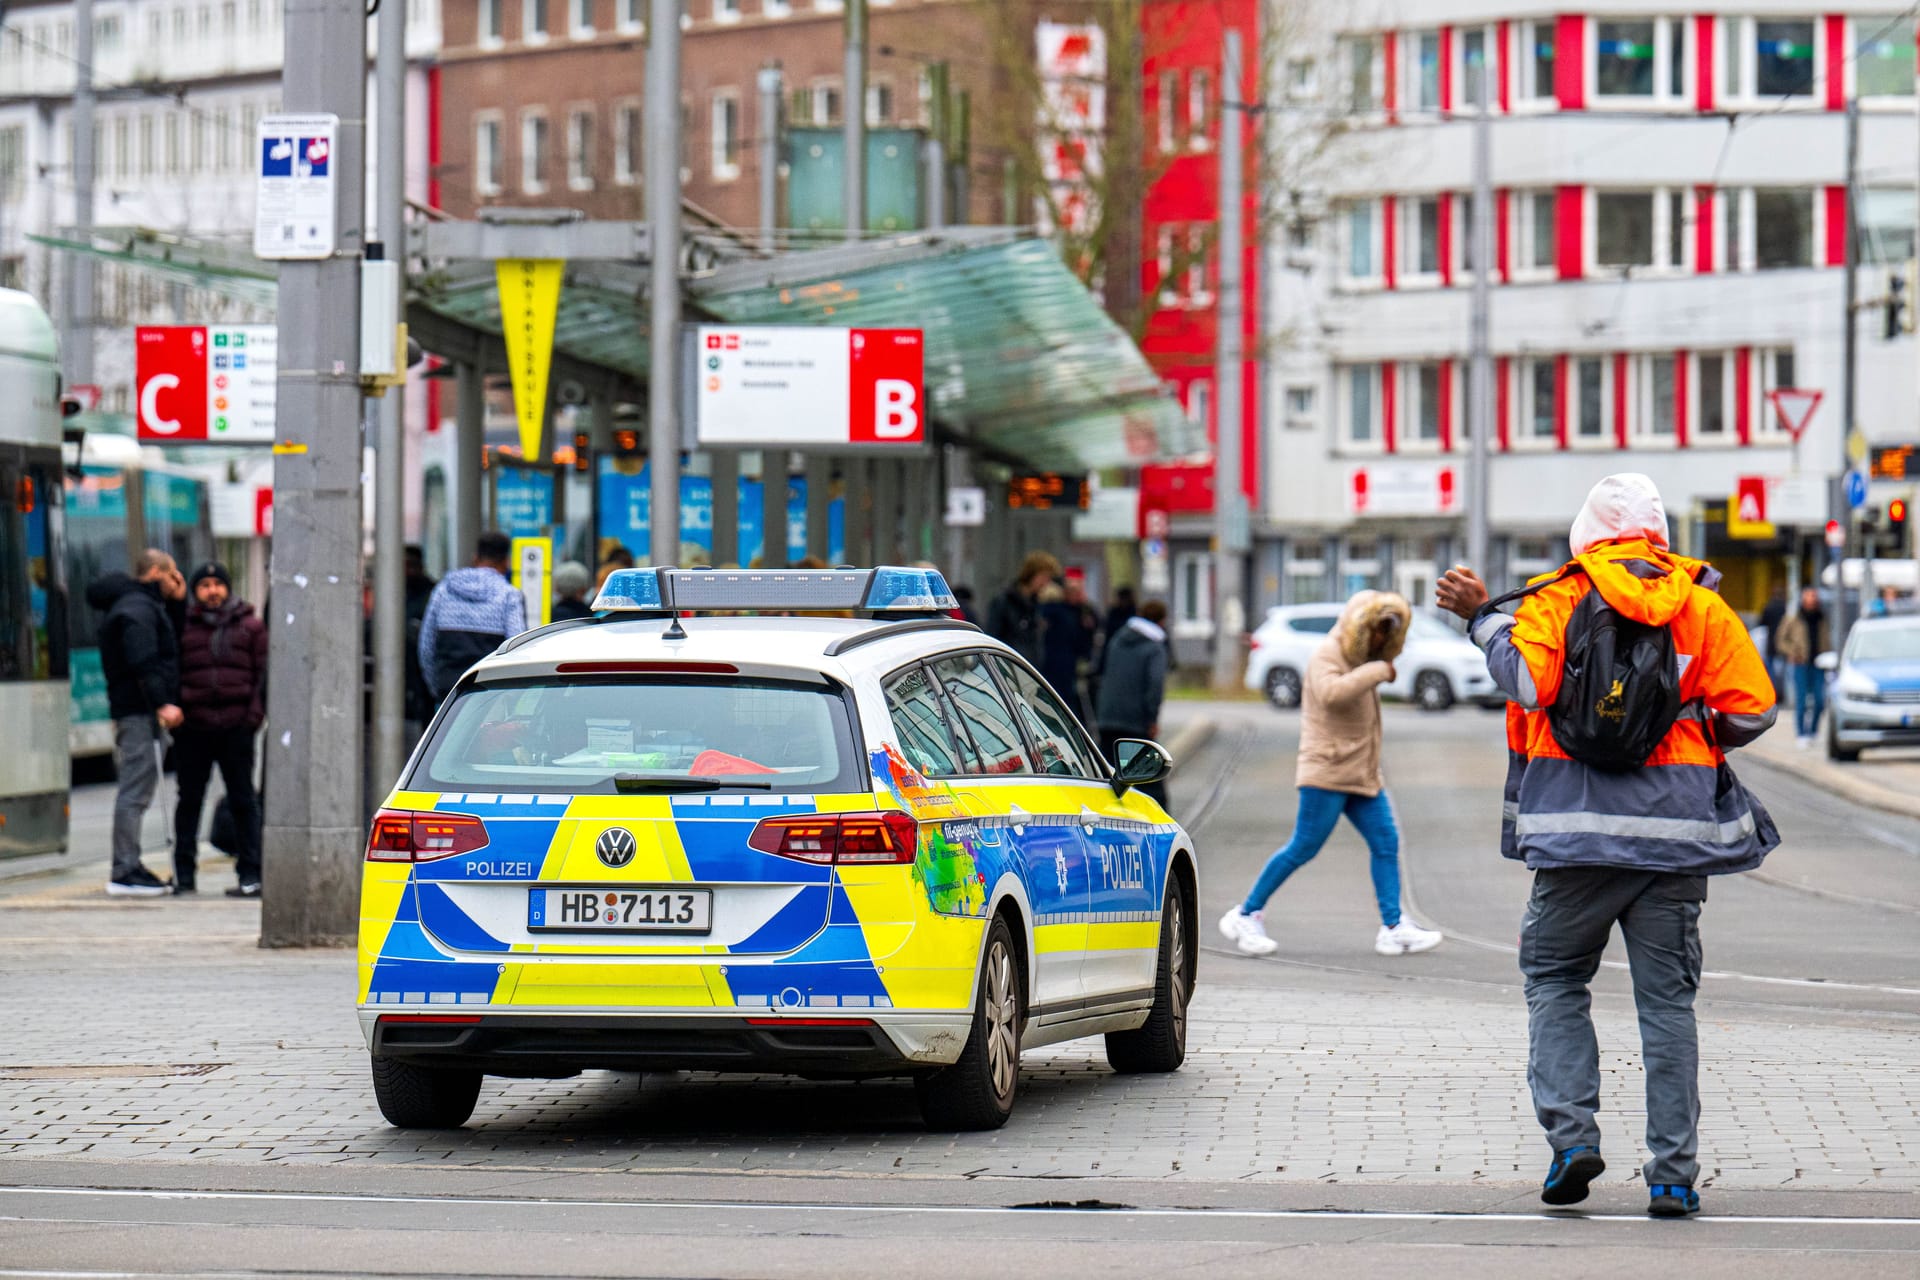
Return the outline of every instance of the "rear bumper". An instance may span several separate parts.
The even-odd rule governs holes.
[[[968,1012],[893,1013],[883,1017],[821,1017],[819,1011],[790,1015],[693,1014],[689,1013],[608,1014],[576,1011],[475,1014],[438,1010],[412,1015],[386,1007],[360,1010],[360,1021],[372,1054],[427,1066],[474,1069],[502,1076],[563,1077],[584,1070],[703,1070],[729,1072],[846,1075],[896,1074],[949,1064],[960,1054],[972,1023]],[[437,1019],[411,1022],[409,1016]]]
[[[1835,697],[1829,706],[1836,742],[1845,747],[1905,746],[1920,745],[1920,703],[1888,704]]]

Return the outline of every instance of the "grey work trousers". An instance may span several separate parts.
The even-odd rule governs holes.
[[[1520,957],[1529,1012],[1529,1081],[1537,1116],[1555,1152],[1582,1145],[1599,1148],[1599,1050],[1591,1017],[1589,984],[1597,972],[1613,925],[1619,923],[1628,955],[1640,1031],[1646,1082],[1647,1142],[1651,1158],[1643,1167],[1646,1184],[1694,1184],[1697,1173],[1699,1100],[1697,1031],[1693,1006],[1703,966],[1698,918],[1707,892],[1705,877],[1605,867],[1537,870],[1522,927]]]
[[[124,881],[141,867],[142,827],[144,816],[155,795],[160,777],[159,726],[152,713],[115,718],[114,752],[118,781],[112,823],[112,881]]]

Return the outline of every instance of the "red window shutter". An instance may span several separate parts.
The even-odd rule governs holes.
[[[1751,443],[1752,429],[1751,364],[1752,348],[1742,347],[1735,351],[1734,373],[1736,405],[1735,424],[1738,442],[1743,446]]]
[[[1511,358],[1503,356],[1495,360],[1495,398],[1497,446],[1501,452],[1509,451],[1511,443],[1511,395],[1510,380]]]
[[[1628,357],[1623,353],[1613,356],[1614,408],[1614,421],[1616,445],[1623,450],[1628,447]]]
[[[1502,283],[1509,283],[1511,279],[1510,210],[1510,192],[1504,189],[1495,192],[1494,220],[1495,260],[1498,280]]]
[[[1571,394],[1570,357],[1563,354],[1555,357],[1555,400],[1554,415],[1556,444],[1561,449],[1565,449],[1569,441],[1569,415]]]
[[[1439,32],[1439,106],[1442,113],[1451,112],[1455,106],[1452,67],[1455,36],[1453,27],[1442,27]]]
[[[1511,55],[1511,21],[1503,19],[1497,23],[1495,45],[1492,62],[1495,78],[1498,110],[1503,114],[1511,111],[1511,87],[1509,78],[1512,60]]]
[[[1713,110],[1715,99],[1713,78],[1716,63],[1714,54],[1715,18],[1709,15],[1700,15],[1695,18],[1696,84],[1696,106],[1699,111],[1705,113]]]
[[[1442,193],[1435,197],[1437,208],[1437,251],[1440,279],[1443,286],[1451,286],[1453,282],[1454,199],[1450,194]]]
[[[1847,67],[1846,48],[1846,17],[1839,15],[1827,15],[1824,19],[1825,38],[1826,108],[1830,111],[1844,111],[1846,104],[1845,76]]]
[[[1828,186],[1825,191],[1826,209],[1825,261],[1827,266],[1844,266],[1846,259],[1846,238],[1847,202],[1845,186]]]
[[[1397,200],[1392,197],[1382,197],[1380,201],[1382,220],[1382,246],[1383,260],[1382,265],[1383,281],[1386,288],[1391,290],[1397,287],[1397,226],[1396,222]]]
[[[1562,15],[1557,18],[1555,60],[1555,90],[1559,107],[1564,110],[1579,110],[1584,108],[1585,89],[1584,80],[1585,61],[1584,52],[1586,19],[1579,15]]]
[[[1564,280],[1576,280],[1584,277],[1584,253],[1582,239],[1582,227],[1584,215],[1584,189],[1576,185],[1562,185],[1556,191],[1556,240],[1557,276]]]
[[[1381,376],[1382,437],[1384,452],[1391,454],[1397,451],[1397,386],[1396,365],[1389,360],[1380,364]]]
[[[1689,443],[1689,427],[1688,408],[1689,404],[1688,353],[1683,350],[1674,352],[1675,367],[1674,382],[1674,407],[1675,441],[1681,448]]]
[[[1695,244],[1696,274],[1710,274],[1715,270],[1714,255],[1715,195],[1713,187],[1703,186],[1696,188]]]
[[[1439,446],[1442,452],[1450,452],[1454,446],[1455,425],[1453,409],[1454,361],[1442,359],[1438,368],[1439,411],[1438,415],[1439,435]]]
[[[1387,32],[1382,35],[1383,103],[1389,123],[1395,122],[1397,118],[1398,96],[1398,37],[1396,32]]]

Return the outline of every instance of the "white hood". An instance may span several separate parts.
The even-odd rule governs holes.
[[[1572,524],[1569,539],[1573,555],[1579,556],[1606,542],[1643,537],[1662,549],[1668,546],[1667,522],[1663,502],[1653,480],[1641,473],[1618,473],[1604,478],[1595,485]]]

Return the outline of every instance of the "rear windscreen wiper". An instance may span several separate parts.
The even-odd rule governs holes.
[[[652,792],[708,792],[728,788],[767,791],[772,789],[772,783],[761,781],[745,781],[707,775],[654,774],[649,773],[618,773],[611,777],[616,789],[621,794]]]

